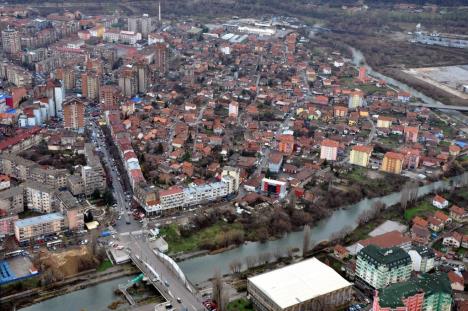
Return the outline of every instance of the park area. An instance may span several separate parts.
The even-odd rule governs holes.
[[[434,214],[438,209],[433,206],[428,200],[422,200],[424,201],[419,201],[414,207],[407,209],[404,213],[404,217],[406,221],[410,221],[416,216],[426,216]]]

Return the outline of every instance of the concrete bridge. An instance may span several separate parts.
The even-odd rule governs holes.
[[[131,234],[119,237],[125,246],[131,260],[148,279],[149,281],[174,308],[178,310],[197,311],[207,310],[202,304],[201,297],[198,297],[196,289],[186,278],[182,271],[175,262],[168,256],[156,250],[151,249],[143,231],[142,234]]]
[[[468,105],[466,106],[446,105],[442,105],[444,106],[433,104],[429,104],[418,102],[416,103],[409,103],[410,106],[424,107],[429,108],[447,110],[467,111],[468,111]]]

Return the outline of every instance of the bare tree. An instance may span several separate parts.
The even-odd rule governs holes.
[[[249,256],[245,258],[247,268],[250,269],[256,266],[257,262],[257,260],[255,256]]]
[[[267,252],[265,252],[258,255],[258,257],[259,260],[257,261],[261,264],[266,264],[270,261],[271,257],[271,253]]]
[[[242,264],[239,260],[235,259],[234,260],[233,259],[229,265],[229,267],[232,273],[239,273],[241,270]]]
[[[303,241],[302,256],[305,257],[309,250],[310,246],[310,227],[309,225],[305,225],[303,231]]]
[[[401,191],[400,204],[400,210],[403,214],[406,209],[407,209],[409,200],[410,200],[410,190],[407,186],[407,184],[405,184],[405,185]]]
[[[218,270],[216,270],[213,276],[212,281],[212,294],[213,300],[217,303],[219,311],[226,311],[227,300],[227,296],[225,292],[225,286],[221,276]]]
[[[287,250],[287,257],[289,258],[293,258],[294,253],[294,249],[291,247],[290,246]]]
[[[275,248],[277,249],[273,252],[273,256],[275,259],[277,261],[283,257],[283,253],[280,248]]]

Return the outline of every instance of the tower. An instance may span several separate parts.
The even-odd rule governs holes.
[[[160,24],[161,22],[161,3],[159,0],[158,9],[158,20]]]

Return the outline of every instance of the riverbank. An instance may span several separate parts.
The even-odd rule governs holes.
[[[284,254],[293,249],[302,250],[303,236],[303,231],[297,231],[283,235],[280,239],[270,240],[263,243],[259,242],[247,242],[233,249],[214,255],[207,255],[196,257],[178,262],[179,266],[191,282],[196,285],[203,283],[213,275],[213,271],[217,270],[223,275],[231,273],[230,265],[237,262],[241,262],[241,271],[246,270],[248,258],[270,255],[270,259],[274,258],[275,254]],[[310,234],[311,244],[311,248],[323,241],[328,241],[339,234],[346,227],[353,231],[358,227],[363,214],[372,210],[376,202],[382,202],[387,207],[400,203],[401,192],[397,192],[384,196],[371,199],[366,198],[359,202],[342,208],[333,212],[330,216],[317,222],[311,229]],[[463,177],[459,176],[435,182],[419,187],[418,192],[418,198],[422,198],[431,193],[438,192],[450,189],[456,184],[458,185],[462,182],[466,182],[468,175],[468,171]]]
[[[36,288],[2,297],[0,301],[3,306],[9,307],[23,308],[32,305],[60,296],[96,285],[105,282],[117,279],[123,277],[133,275],[139,271],[133,265],[124,265],[122,266],[114,266],[102,272],[98,272],[93,269],[68,278],[64,280],[47,287],[36,287]],[[32,280],[25,280],[26,282],[30,282]],[[12,284],[12,286],[17,286],[19,285]]]

